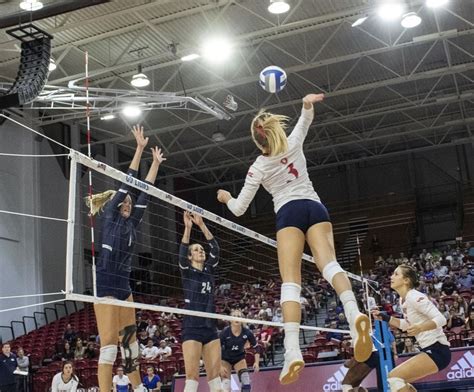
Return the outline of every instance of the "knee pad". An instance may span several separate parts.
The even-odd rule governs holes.
[[[231,380],[229,379],[222,379],[222,388],[223,392],[231,392]]]
[[[387,380],[388,383],[390,387],[390,391],[393,392],[397,392],[406,386],[406,382],[402,379],[398,377],[389,377]]]
[[[332,282],[335,275],[341,272],[345,272],[337,261],[332,261],[327,264],[323,267],[322,274],[325,280],[332,286],[334,286]]]
[[[138,370],[139,365],[140,353],[139,346],[136,340],[132,343],[130,343],[131,338],[135,336],[136,329],[136,325],[131,325],[126,327],[121,331],[119,332],[122,337],[121,353],[122,355],[123,365],[125,374],[128,374]]]
[[[238,376],[241,383],[241,391],[249,391],[251,390],[250,381],[250,377],[249,373],[247,369],[242,369],[238,371]]]
[[[220,377],[217,377],[209,381],[208,380],[209,389],[210,387],[210,392],[222,392],[221,379]]]
[[[300,303],[301,293],[301,286],[295,283],[283,283],[281,287],[281,298],[280,303],[281,305],[286,302],[295,302]]]
[[[197,392],[199,384],[198,381],[194,380],[186,380],[185,383],[185,387],[183,392]]]
[[[100,348],[100,353],[98,363],[101,364],[113,365],[115,362],[117,355],[118,350],[116,345],[108,345]]]

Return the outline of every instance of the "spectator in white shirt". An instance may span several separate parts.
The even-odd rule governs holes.
[[[142,355],[143,357],[148,360],[154,360],[159,354],[158,348],[155,346],[153,346],[153,340],[151,339],[149,339],[147,343],[147,345],[144,350],[143,348]]]
[[[160,342],[160,346],[158,349],[158,355],[160,356],[160,360],[162,360],[166,359],[170,356],[172,355],[172,351],[171,347],[168,346],[166,341],[165,340],[161,340]]]
[[[153,320],[149,319],[148,322],[148,326],[147,324],[146,331],[147,333],[149,338],[153,338],[157,329],[157,326],[153,324]]]
[[[129,379],[127,375],[124,375],[124,371],[123,367],[118,367],[117,369],[117,373],[113,378],[113,392],[128,392],[128,386],[130,383]]]

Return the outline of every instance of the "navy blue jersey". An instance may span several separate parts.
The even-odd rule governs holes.
[[[214,238],[207,242],[210,249],[202,271],[193,267],[188,258],[188,250],[189,244],[181,243],[179,250],[179,265],[181,273],[185,303],[185,309],[213,313],[215,313],[214,295],[215,283],[214,270],[217,266],[219,261],[219,245]],[[216,324],[216,320],[193,316],[185,316],[183,320],[183,328],[193,327],[194,328],[215,328]]]
[[[102,242],[100,256],[97,265],[98,283],[98,291],[106,295],[105,291],[111,290],[115,288],[123,289],[123,282],[126,281],[128,287],[128,281],[130,276],[133,250],[136,239],[136,229],[142,218],[150,196],[142,191],[132,207],[131,215],[127,218],[122,217],[120,213],[120,205],[125,199],[129,192],[129,186],[124,182],[114,196],[105,206],[102,218]],[[127,175],[134,177],[137,175],[137,171],[129,169]]]
[[[254,335],[248,328],[242,327],[242,331],[238,337],[233,334],[230,325],[222,330],[220,337],[222,352],[222,359],[228,361],[232,361],[236,359],[245,357],[245,345],[248,341],[250,343],[251,347],[256,349],[259,354],[260,352],[260,346],[258,346],[256,339]]]
[[[0,386],[5,385],[15,384],[15,377],[13,373],[17,367],[17,363],[16,356],[12,353],[7,357],[0,351]]]

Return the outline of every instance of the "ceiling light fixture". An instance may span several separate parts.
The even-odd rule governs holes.
[[[181,61],[186,62],[192,61],[200,57],[200,55],[196,53],[194,53],[181,57]]]
[[[203,44],[202,50],[202,54],[204,58],[213,63],[221,63],[228,59],[232,52],[232,45],[227,39],[223,38],[213,38]]]
[[[431,8],[437,8],[443,6],[447,4],[449,0],[426,0],[426,6],[427,6]]]
[[[378,8],[377,12],[378,14],[383,20],[388,21],[396,20],[397,19],[402,15],[403,11],[403,7],[401,3],[395,2],[387,2],[383,4]]]
[[[50,72],[54,71],[57,67],[57,65],[54,59],[51,56],[50,61],[48,68]]]
[[[35,0],[25,0],[20,3],[20,8],[26,11],[35,11],[40,9],[43,8],[43,4],[41,1]]]
[[[139,106],[133,105],[126,105],[122,110],[122,112],[124,116],[132,118],[137,117],[140,115],[141,115],[142,111]]]
[[[149,86],[150,82],[147,76],[143,73],[142,74],[142,69],[141,65],[138,65],[138,73],[132,76],[131,85],[135,87],[144,87]]]
[[[111,114],[106,114],[100,117],[100,120],[110,120],[115,118],[115,115],[110,113]]]
[[[364,16],[359,18],[350,26],[355,27],[356,27],[363,24],[368,18],[368,16]]]
[[[276,14],[280,14],[288,12],[290,8],[290,6],[286,1],[282,0],[270,0],[270,4],[268,7],[268,11],[271,13]]]
[[[420,16],[418,16],[416,12],[409,12],[403,16],[401,23],[402,27],[407,28],[405,29],[413,28],[417,26],[421,23],[422,20]]]

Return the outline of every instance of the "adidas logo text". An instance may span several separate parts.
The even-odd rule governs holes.
[[[453,365],[447,375],[448,380],[455,380],[474,377],[474,355],[469,350],[457,361],[455,365]]]
[[[341,383],[347,373],[349,369],[343,366],[341,366],[334,374],[333,376],[329,378],[325,384],[323,386],[323,391],[325,392],[338,391],[342,389]]]

